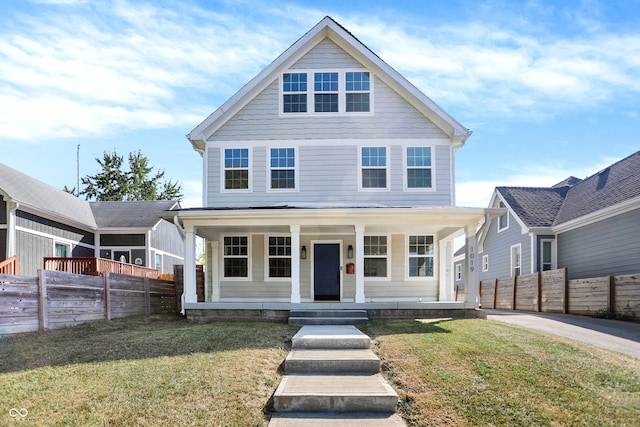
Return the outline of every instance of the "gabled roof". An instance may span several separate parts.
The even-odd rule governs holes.
[[[173,209],[180,204],[175,201],[168,201],[161,200],[157,201],[133,201],[111,202],[107,201],[101,202],[89,202],[94,215],[98,228],[102,229],[107,228],[127,228],[150,229],[156,226],[156,224],[162,220],[159,216],[160,212]]]
[[[96,229],[96,223],[89,203],[61,190],[0,163],[0,191],[5,192],[10,201],[20,204],[22,210],[26,208],[48,214],[62,222],[74,224],[83,228]]]
[[[453,118],[394,69],[387,64],[348,31],[328,15],[290,47],[194,129],[187,136],[196,150],[202,153],[204,149],[204,142],[286,70],[325,38],[329,38],[367,68],[372,71],[377,78],[383,81],[401,95],[412,105],[451,138],[456,146],[462,146],[471,133],[470,131]]]
[[[561,225],[567,222],[614,206],[630,200],[637,199],[640,205],[640,150],[593,175],[583,180],[574,177],[570,177],[560,183],[548,188],[526,187],[496,187],[496,193],[500,194],[509,207],[527,227],[549,227]]]

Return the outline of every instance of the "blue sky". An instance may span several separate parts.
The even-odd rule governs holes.
[[[60,188],[76,186],[76,151],[80,144],[80,176],[96,173],[102,152],[115,150],[123,155],[140,150],[156,169],[165,169],[167,177],[182,182],[187,206],[201,205],[201,159],[184,136],[326,15],[331,16],[474,133],[456,156],[457,205],[486,207],[495,185],[549,186],[571,175],[583,178],[640,149],[640,0],[533,1],[329,1],[324,2],[165,0],[149,2],[134,0],[4,0],[0,2],[0,162]]]

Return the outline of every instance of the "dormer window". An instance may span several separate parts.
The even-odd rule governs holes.
[[[284,115],[316,115],[339,114],[359,114],[372,112],[372,74],[367,71],[307,70],[292,71],[282,74],[280,85],[281,94],[280,101],[280,112]],[[312,102],[312,106],[307,105]]]

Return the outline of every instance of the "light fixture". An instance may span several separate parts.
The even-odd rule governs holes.
[[[348,245],[347,252],[347,257],[350,259],[354,258],[353,257],[353,247],[352,245]]]
[[[307,257],[307,251],[306,246],[302,245],[300,253],[301,259],[306,259]]]

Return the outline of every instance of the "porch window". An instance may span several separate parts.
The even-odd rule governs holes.
[[[513,277],[521,275],[521,245],[520,244],[511,246],[511,277]]]
[[[380,277],[384,278],[388,277],[388,263],[387,236],[364,236],[364,277]]]
[[[388,174],[387,163],[387,151],[386,147],[361,147],[361,189],[387,189],[387,178]]]
[[[282,236],[270,236],[268,239],[268,252],[269,278],[291,278],[291,238]]]
[[[338,99],[339,95],[338,80],[338,72],[316,72],[314,75],[314,110],[316,113],[321,112],[338,112]]]
[[[249,190],[249,150],[245,148],[241,149],[224,149],[224,190]]]
[[[283,113],[307,113],[307,73],[285,73],[283,76],[283,83],[282,87],[283,93]]]
[[[432,189],[432,174],[431,151],[431,147],[406,147],[406,176],[405,189]]]
[[[248,262],[249,258],[248,243],[248,236],[228,236],[224,238],[224,277],[248,278]]]
[[[346,92],[346,112],[370,112],[370,77],[369,72],[346,72],[345,76],[346,82],[345,86]]]
[[[295,148],[272,148],[270,151],[270,189],[296,189],[296,180],[295,178],[296,172],[295,165],[296,167]]]
[[[434,237],[429,235],[414,235],[409,237],[408,253],[409,255],[409,277],[433,277],[434,253]]]

